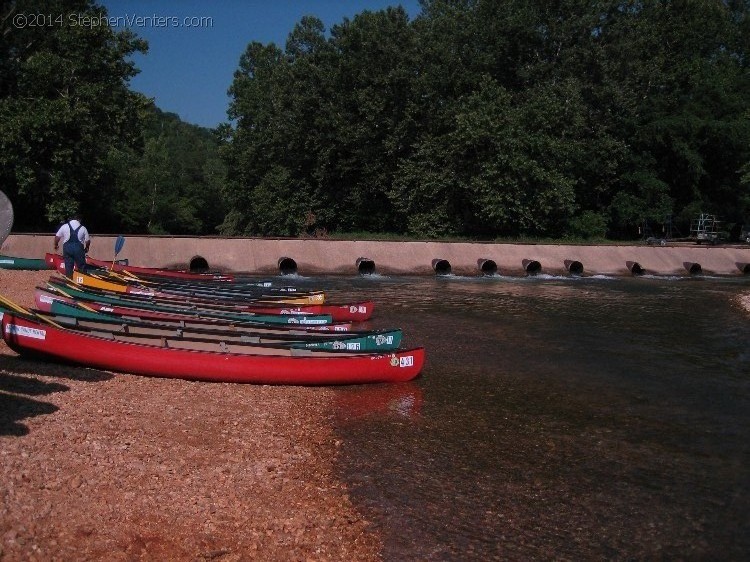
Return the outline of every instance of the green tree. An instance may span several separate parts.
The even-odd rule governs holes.
[[[213,234],[224,218],[225,211],[222,193],[226,169],[218,154],[218,141],[211,130],[182,122],[177,115],[163,112],[153,106],[144,116],[143,150],[113,153],[110,164],[115,168],[113,191],[116,195],[112,203],[117,225],[122,232],[139,232],[159,234]]]
[[[111,196],[104,189],[109,171],[107,164],[111,150],[137,145],[140,134],[139,116],[147,100],[128,89],[128,82],[137,72],[129,56],[136,52],[145,52],[148,45],[128,31],[116,32],[100,19],[107,14],[104,8],[85,0],[20,1],[3,3],[0,27],[0,181],[16,207],[17,229],[46,230],[77,210],[85,210],[88,224],[93,230],[106,226],[98,220],[108,215],[106,209],[111,203]],[[44,25],[20,26],[13,15],[45,14],[49,16]]]
[[[424,0],[421,14],[412,22],[401,9],[362,13],[333,27],[327,40],[320,20],[305,17],[291,33],[285,49],[252,43],[243,57],[231,90],[234,125],[225,127],[222,152],[229,169],[227,196],[230,210],[222,228],[248,233],[296,233],[310,224],[330,230],[383,230],[425,236],[567,235],[628,237],[645,219],[662,220],[666,214],[687,220],[698,210],[712,211],[736,222],[747,213],[750,127],[748,122],[750,21],[747,1],[699,2],[695,0],[601,0],[583,3],[576,0]],[[270,185],[286,196],[259,201]]]

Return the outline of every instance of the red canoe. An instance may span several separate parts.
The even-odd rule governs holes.
[[[182,314],[175,311],[163,311],[139,308],[135,304],[131,306],[122,306],[114,304],[91,301],[80,302],[70,297],[53,293],[37,287],[35,291],[35,302],[38,309],[44,312],[52,312],[51,305],[55,300],[70,304],[77,302],[86,306],[94,311],[127,317],[154,320],[184,320],[197,321],[213,324],[226,323],[233,324],[240,323],[240,320],[231,320],[191,313]],[[325,331],[350,331],[351,323],[347,321],[334,321],[329,324],[276,324],[276,326],[286,326],[292,329],[299,329]],[[252,319],[248,317],[247,322],[252,323]]]
[[[299,305],[300,306],[258,305],[251,304],[249,305],[236,305],[238,310],[260,314],[303,314],[322,315],[327,314],[331,316],[334,322],[363,322],[369,320],[372,315],[374,304],[372,301],[357,302],[359,303],[347,304]]]
[[[358,354],[285,350],[284,354],[268,354],[260,349],[242,353],[229,344],[224,351],[210,351],[160,345],[158,339],[152,344],[118,341],[44,323],[33,319],[6,312],[2,319],[2,334],[9,347],[20,354],[74,363],[88,367],[151,376],[220,382],[301,385],[321,385],[402,382],[415,378],[421,372],[425,357],[424,348],[416,348],[383,354]]]
[[[198,273],[183,271],[161,269],[126,265],[99,260],[86,256],[87,263],[93,266],[106,268],[118,272],[129,272],[137,275],[140,274],[158,277],[189,280],[216,281],[232,281],[234,276],[221,274]],[[63,273],[65,272],[63,257],[57,254],[45,253],[45,261],[49,264],[51,269],[55,269]]]

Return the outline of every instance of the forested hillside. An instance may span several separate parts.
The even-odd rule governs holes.
[[[15,212],[14,231],[48,231],[77,211],[81,212],[88,227],[95,232],[194,234],[214,234],[225,216],[220,191],[227,169],[218,156],[218,144],[213,131],[182,122],[176,115],[161,112],[148,98],[130,90],[129,81],[137,72],[129,55],[147,51],[147,44],[128,31],[116,32],[106,25],[69,25],[71,13],[95,20],[107,11],[86,0],[22,1],[2,3],[0,45],[0,189],[12,200]],[[19,14],[51,14],[47,25],[13,26],[12,15]]]
[[[305,18],[294,28],[284,48],[251,42],[243,56],[231,90],[230,115],[237,125],[226,129],[224,153],[229,169],[226,193],[230,211],[223,227],[226,232],[294,235],[312,227],[332,231],[385,231],[427,237],[454,235],[487,238],[502,236],[635,236],[644,218],[660,223],[673,214],[675,223],[685,225],[701,211],[716,213],[726,221],[739,223],[750,217],[750,77],[748,73],[750,29],[747,1],[661,1],[427,0],[420,16],[411,22],[402,8],[361,14],[326,31],[318,18]]]
[[[217,234],[216,227],[224,218],[224,206],[220,194],[226,174],[226,168],[218,154],[218,143],[214,133],[210,130],[183,122],[175,114],[165,113],[151,106],[142,119],[142,144],[139,151],[120,151],[112,153],[110,161],[113,172],[112,191],[115,195],[112,201],[113,218],[119,225],[118,231],[136,233],[167,234]]]
[[[401,7],[359,14],[328,29],[312,14],[292,28],[285,46],[248,41],[229,90],[228,122],[215,132],[182,122],[129,88],[136,71],[130,56],[148,48],[136,35],[101,26],[12,27],[10,15],[20,12],[103,14],[105,9],[85,0],[3,2],[0,24],[0,183],[16,207],[16,231],[46,231],[78,208],[94,232],[263,235],[383,233],[421,237],[590,237],[634,238],[645,219],[656,225],[670,219],[684,232],[698,212],[715,213],[729,226],[750,222],[750,3],[746,0],[561,1],[527,0],[424,0],[421,14],[412,20]]]

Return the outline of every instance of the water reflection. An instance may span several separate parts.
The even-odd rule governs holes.
[[[339,469],[351,486],[353,501],[384,535],[386,560],[666,559],[746,559],[750,552],[750,322],[736,300],[747,291],[747,279],[666,278],[537,278],[508,279],[392,278],[377,280],[321,279],[334,298],[354,298],[366,293],[377,302],[372,327],[403,327],[407,345],[422,344],[429,349],[424,376],[404,389],[348,389],[340,394],[337,428],[345,441]]]
[[[414,420],[420,415],[423,403],[423,395],[421,387],[413,381],[401,384],[371,385],[344,388],[336,391],[335,412],[337,421],[347,423],[369,417],[389,417]]]

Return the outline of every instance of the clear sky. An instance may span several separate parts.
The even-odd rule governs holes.
[[[304,15],[316,15],[328,28],[365,10],[379,10],[391,5],[402,5],[413,20],[420,12],[419,0],[227,0],[221,1],[175,0],[101,0],[111,18],[116,18],[117,29],[128,27],[149,43],[148,55],[136,55],[134,60],[141,73],[131,80],[132,89],[154,99],[160,109],[178,114],[182,120],[207,127],[214,127],[227,120],[226,111],[229,101],[227,91],[230,86],[241,55],[250,42],[274,43],[283,48],[289,33]]]

